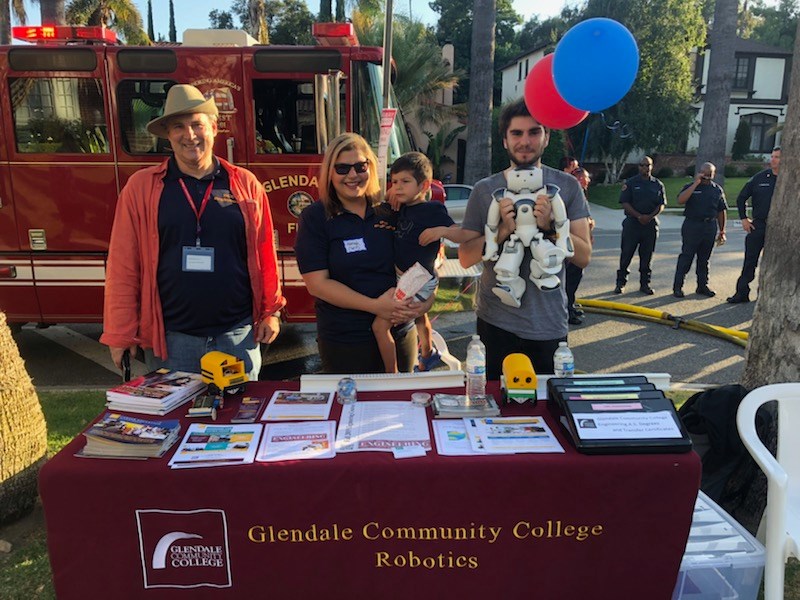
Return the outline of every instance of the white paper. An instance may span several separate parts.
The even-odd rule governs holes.
[[[272,396],[261,418],[264,421],[286,421],[325,420],[329,418],[333,397],[333,392],[317,392],[311,393],[294,391],[278,390]]]
[[[572,414],[577,433],[582,440],[604,439],[616,439],[620,440],[633,439],[682,438],[681,433],[670,411],[659,411],[657,412],[585,413]]]
[[[335,436],[335,420],[292,423],[276,423],[266,425],[256,457],[256,461],[269,462],[291,460],[333,458],[336,453],[334,448]]]
[[[478,433],[487,452],[492,453],[563,453],[564,450],[542,417],[528,416],[530,417],[492,417],[473,419]]]
[[[435,441],[438,454],[445,456],[462,456],[484,454],[486,452],[476,452],[473,448],[466,430],[466,426],[463,419],[437,419],[432,421]]]
[[[410,401],[363,401],[343,406],[336,441],[336,451],[341,452],[368,451],[386,451],[391,452],[393,448],[417,445],[427,450],[431,450],[431,444],[425,408],[413,405]]]
[[[262,424],[244,424],[224,425],[193,423],[189,428],[172,458],[169,462],[169,466],[175,469],[244,464],[253,463],[262,429]]]

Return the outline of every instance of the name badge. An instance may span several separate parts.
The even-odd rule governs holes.
[[[190,246],[184,246],[182,252],[182,268],[183,272],[214,272],[214,247]]]
[[[363,238],[344,240],[344,246],[347,253],[351,253],[355,252],[366,251],[366,246]]]

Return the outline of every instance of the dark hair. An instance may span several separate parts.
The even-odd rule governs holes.
[[[408,152],[397,158],[391,166],[390,173],[395,174],[406,171],[410,172],[419,185],[425,181],[431,181],[433,177],[433,171],[431,163],[427,156],[419,152]]]
[[[776,151],[780,151],[781,149],[781,147],[779,146],[777,146],[772,149],[772,152]]]
[[[502,107],[498,120],[498,127],[501,138],[505,138],[508,129],[511,121],[515,117],[532,117],[522,97],[509,103]],[[549,128],[543,125],[541,125],[546,133],[549,132]]]
[[[574,162],[578,162],[577,158],[570,156],[565,156],[561,158],[559,169],[563,170]],[[574,175],[574,169],[573,172]]]

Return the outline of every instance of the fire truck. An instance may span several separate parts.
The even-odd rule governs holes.
[[[299,214],[317,195],[318,170],[328,141],[343,131],[356,131],[365,137],[377,152],[381,126],[382,88],[382,48],[360,47],[350,23],[314,24],[317,46],[214,46],[211,29],[200,35],[206,46],[125,46],[117,44],[115,33],[103,27],[14,27],[14,37],[35,44],[0,47],[0,307],[11,324],[102,322],[104,278],[108,244],[118,194],[132,173],[169,156],[168,144],[146,132],[146,123],[162,114],[167,91],[175,83],[191,83],[217,102],[220,118],[214,153],[255,172],[268,194],[275,228],[276,249],[287,305],[284,318],[289,321],[314,321],[313,303],[304,286],[293,251]],[[389,138],[388,161],[413,148],[399,110]]]

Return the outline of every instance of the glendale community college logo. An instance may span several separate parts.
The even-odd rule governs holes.
[[[140,550],[145,588],[163,588],[228,587],[232,586],[226,516],[221,509],[202,509],[187,511],[149,509],[136,511]]]

